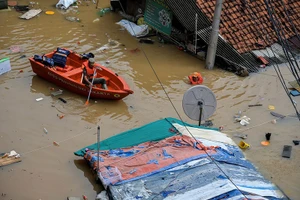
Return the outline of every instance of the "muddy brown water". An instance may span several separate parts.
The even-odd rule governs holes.
[[[39,2],[39,6],[43,11],[40,15],[29,20],[18,19],[21,14],[13,10],[0,12],[0,52],[1,58],[9,56],[12,68],[10,72],[0,76],[0,152],[15,150],[22,155],[22,162],[0,168],[0,199],[26,200],[39,199],[64,199],[68,196],[80,196],[85,195],[91,200],[103,189],[95,180],[89,167],[81,157],[76,157],[72,152],[96,142],[96,126],[101,125],[101,140],[116,134],[165,117],[176,117],[190,123],[197,124],[185,115],[181,105],[184,92],[192,86],[187,83],[187,75],[198,70],[204,78],[204,84],[214,92],[217,98],[217,109],[211,118],[215,127],[223,126],[226,133],[237,143],[241,140],[232,136],[236,133],[248,134],[246,141],[252,146],[244,154],[254,164],[265,177],[275,183],[292,199],[300,199],[300,146],[294,146],[291,140],[300,138],[299,132],[300,126],[299,120],[293,117],[287,117],[272,125],[269,105],[274,105],[276,112],[287,115],[295,113],[291,104],[280,83],[273,68],[269,67],[258,74],[252,74],[248,77],[242,78],[220,69],[206,70],[204,62],[179,50],[175,46],[161,44],[154,38],[155,44],[151,45],[138,43],[138,40],[132,37],[116,23],[122,19],[115,13],[107,13],[104,17],[99,17],[93,3],[80,5],[77,11],[64,12],[53,7],[57,1],[51,0]],[[31,55],[46,53],[57,47],[65,47],[81,53],[93,52],[96,56],[96,60],[116,72],[126,80],[134,93],[120,101],[91,100],[88,107],[83,106],[86,98],[64,90],[62,97],[67,100],[67,104],[62,103],[57,97],[52,97],[50,88],[60,89],[56,86],[38,77],[32,71],[28,59]],[[251,119],[250,124],[244,127],[234,122],[233,116],[240,111]],[[291,159],[281,158],[281,152],[285,144],[293,146]],[[266,132],[272,132],[271,144],[266,147],[260,145]],[[284,64],[281,68],[287,81],[294,80]],[[66,15],[80,18],[81,22],[71,22],[65,19]],[[14,53],[9,49],[13,46],[19,47],[21,52]],[[109,5],[108,1],[101,1],[98,7],[105,7]],[[262,106],[249,108],[248,104],[262,103]],[[55,15],[45,15],[46,10],[53,10]],[[18,1],[20,5],[28,4],[30,1]],[[61,120],[56,116],[62,114],[66,115]],[[60,146],[53,146],[53,141],[59,142]],[[300,96],[293,99],[300,104]],[[35,99],[41,97],[42,101],[36,103]],[[44,133],[43,128],[48,129],[48,134]],[[104,51],[100,51],[103,46],[108,48]],[[130,51],[138,47],[139,51]]]

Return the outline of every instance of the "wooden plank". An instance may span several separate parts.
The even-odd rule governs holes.
[[[294,81],[287,82],[291,85],[291,86],[299,92],[300,92],[300,86],[297,82],[296,80]]]
[[[20,158],[10,157],[1,157],[0,160],[0,167],[3,166],[9,165],[10,164],[18,162],[21,162],[21,158],[19,157]]]
[[[32,18],[42,12],[42,10],[40,9],[34,10],[36,9],[31,9],[33,10],[30,10],[25,13],[21,16],[20,17],[20,18],[24,19],[28,19],[27,20]]]
[[[79,197],[69,197],[66,199],[71,200],[81,200],[81,198]]]

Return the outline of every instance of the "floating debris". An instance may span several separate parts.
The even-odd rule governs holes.
[[[202,126],[209,127],[213,126],[212,120],[206,120],[202,125],[201,123]]]
[[[56,12],[52,11],[46,11],[45,14],[50,15],[52,15]]]
[[[278,118],[285,118],[286,116],[280,114],[275,112],[270,112],[270,114]]]
[[[64,103],[67,103],[67,101],[62,98],[57,98],[60,100]]]
[[[101,19],[97,18],[93,20],[93,23],[100,21],[100,20]]]
[[[11,70],[10,59],[8,58],[2,58],[4,59],[0,59],[0,75],[10,71]]]
[[[62,115],[57,114],[57,115],[59,118],[60,119],[64,118],[64,117],[63,113]]]
[[[139,43],[154,44],[154,41],[149,38],[144,38],[146,39],[141,39],[140,38]]]
[[[245,126],[251,123],[248,121],[252,120],[248,117],[246,116],[242,116],[244,117],[236,118],[235,119],[238,123],[239,121],[241,125]]]
[[[289,158],[290,158],[292,149],[292,146],[288,145],[284,145],[282,153],[282,157]]]
[[[54,146],[59,146],[59,143],[55,141],[53,143]]]
[[[69,16],[68,15],[65,19],[69,21],[73,22],[77,21],[75,22],[80,22],[80,19],[76,17]]]
[[[248,107],[249,107],[262,106],[262,104],[255,104],[251,105],[248,105]]]
[[[52,92],[51,95],[53,96],[57,96],[62,94],[63,92],[63,90],[57,90],[59,91]]]
[[[260,143],[264,146],[267,146],[271,143],[268,141],[263,141]]]
[[[300,140],[293,140],[294,145],[299,145],[300,141]]]
[[[140,52],[140,49],[138,48],[137,48],[130,50],[131,53],[135,53]]]
[[[247,139],[247,134],[235,134],[232,136],[237,137],[238,137],[242,139]]]
[[[40,9],[32,9],[30,10],[21,16],[19,17],[22,19],[27,19],[27,20],[32,18],[36,16],[37,15],[43,11]]]
[[[296,90],[292,90],[291,92],[290,90],[290,94],[293,96],[299,96],[300,94],[300,92]]]
[[[48,134],[48,132],[46,128],[43,129],[46,134]]]
[[[242,140],[242,142],[241,140],[238,146],[242,149],[247,149],[251,146],[250,145]]]
[[[271,137],[271,133],[266,133],[265,136],[267,141],[269,141]]]
[[[268,108],[270,110],[275,110],[275,106],[271,105],[269,105]]]
[[[270,143],[271,133],[267,133],[265,134],[266,140],[261,142],[262,145],[264,146],[268,146]]]
[[[4,153],[0,154],[0,167],[3,166],[5,166],[13,163],[20,162],[21,162],[20,154],[19,154],[15,151],[13,150],[8,153]]]
[[[105,46],[103,46],[98,49],[97,50],[97,51],[101,51],[102,52],[109,49],[109,47]]]
[[[23,52],[23,51],[22,47],[21,47],[17,45],[14,45],[10,47],[10,51],[13,53],[16,53]]]

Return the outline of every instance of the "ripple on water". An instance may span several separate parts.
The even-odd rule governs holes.
[[[89,107],[84,105],[85,101],[84,103],[81,98],[73,98],[69,97],[71,98],[64,98],[67,102],[68,103],[63,103],[61,100],[57,99],[53,104],[57,110],[58,111],[65,114],[78,115],[79,115],[87,111],[88,108]]]

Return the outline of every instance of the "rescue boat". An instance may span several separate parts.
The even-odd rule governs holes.
[[[38,55],[29,58],[33,72],[44,79],[57,85],[68,90],[83,96],[88,96],[90,89],[91,88],[83,83],[82,82],[83,75],[82,70],[82,64],[88,60],[82,58],[82,55],[78,54],[75,52],[65,49],[65,50],[69,52],[66,58],[64,66],[59,66],[54,63],[49,65],[49,58],[52,62],[53,55],[57,54],[58,49],[42,56],[42,60],[37,59]],[[130,94],[133,94],[133,92],[129,87],[125,80],[116,73],[109,69],[101,65],[102,70],[96,70],[96,78],[105,78],[108,89],[102,89],[100,85],[94,85],[97,87],[93,87],[89,98],[98,99],[103,99],[118,100],[122,99]]]

